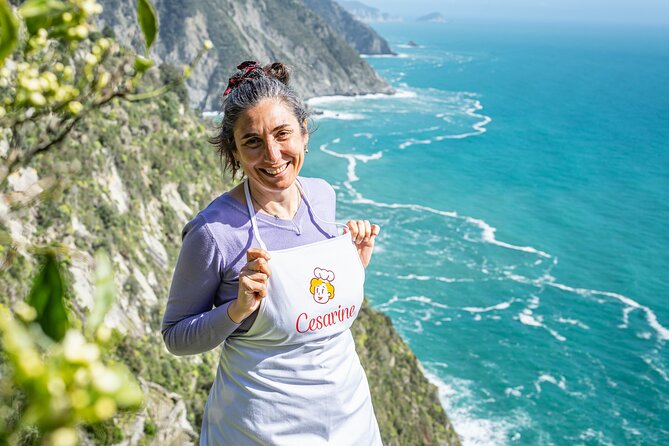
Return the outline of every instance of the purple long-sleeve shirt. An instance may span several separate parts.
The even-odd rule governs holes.
[[[215,348],[230,336],[247,331],[255,319],[255,313],[239,324],[230,319],[227,312],[228,305],[237,297],[239,272],[246,263],[246,251],[252,247],[259,247],[253,233],[246,204],[240,203],[227,192],[213,201],[194,218],[186,224],[182,232],[182,245],[175,269],[162,325],[163,338],[169,351],[177,355],[197,354]],[[335,225],[327,222],[334,222],[336,205],[334,189],[322,179],[299,177],[300,181],[307,199],[309,206],[302,200],[293,221],[280,219],[261,213],[256,214],[259,231],[268,250],[284,249],[311,243],[335,236],[337,232]]]

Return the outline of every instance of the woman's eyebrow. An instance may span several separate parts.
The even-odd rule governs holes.
[[[285,124],[281,124],[272,129],[272,132],[275,132],[284,128],[291,128],[290,124],[286,123]],[[254,132],[250,132],[245,134],[241,137],[241,139],[245,139],[251,137],[258,136],[259,134]]]
[[[278,130],[280,130],[287,127],[290,128],[290,124],[286,123],[284,124],[282,124],[276,127],[272,130],[274,132]]]

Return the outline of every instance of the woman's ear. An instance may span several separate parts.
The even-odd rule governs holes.
[[[303,122],[304,135],[305,141],[304,139],[304,144],[305,148],[308,144],[309,138],[309,132],[307,128],[307,119],[305,118]]]

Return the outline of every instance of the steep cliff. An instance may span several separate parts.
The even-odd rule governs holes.
[[[206,38],[214,42],[214,49],[209,52],[188,83],[191,105],[204,110],[219,110],[220,97],[235,66],[244,60],[257,60],[263,63],[280,60],[293,68],[293,86],[305,97],[339,94],[388,93],[392,91],[390,87],[328,23],[299,0],[202,0],[195,2],[180,0],[156,0],[155,5],[160,21],[160,33],[151,53],[157,60],[178,64],[192,60]],[[138,42],[134,0],[103,0],[102,25],[111,25],[118,37],[127,42]]]
[[[349,12],[333,0],[304,0],[305,5],[314,11],[322,18],[337,32],[341,35],[361,54],[394,54],[391,50],[387,42],[380,36],[368,25],[358,20]]]
[[[232,184],[231,178],[221,175],[219,160],[207,141],[211,124],[200,120],[180,102],[177,94],[169,93],[151,102],[135,104],[116,102],[98,112],[91,113],[64,146],[35,160],[33,167],[21,171],[11,186],[30,195],[39,190],[38,182],[52,177],[54,186],[48,199],[11,214],[7,227],[0,227],[0,236],[7,231],[16,239],[41,243],[60,242],[72,251],[63,261],[69,275],[68,304],[76,315],[91,307],[92,252],[102,246],[113,258],[118,301],[106,320],[116,328],[113,357],[127,364],[141,380],[146,396],[146,405],[139,413],[127,413],[105,424],[86,428],[87,444],[160,445],[172,444],[187,445],[196,443],[204,404],[216,370],[217,351],[192,357],[176,357],[165,351],[160,333],[160,321],[178,252],[181,246],[180,233],[186,221]],[[426,381],[413,354],[395,332],[388,318],[365,307],[354,325],[354,334],[362,361],[367,371],[384,442],[389,445],[436,444],[460,444],[438,400],[435,388]],[[26,296],[37,266],[29,252],[18,252],[0,276],[0,303],[12,305]],[[0,191],[0,203],[9,191]]]

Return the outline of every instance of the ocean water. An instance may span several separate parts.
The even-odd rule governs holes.
[[[338,191],[338,219],[367,218],[383,226],[368,274],[365,290],[373,306],[387,314],[415,352],[430,378],[439,385],[442,401],[466,445],[607,445],[669,445],[669,234],[669,29],[655,28],[515,23],[475,23],[374,25],[399,55],[366,59],[398,92],[392,96],[314,98],[309,104],[319,111],[303,175],[325,177]],[[409,39],[420,44],[416,49],[406,45]]]

